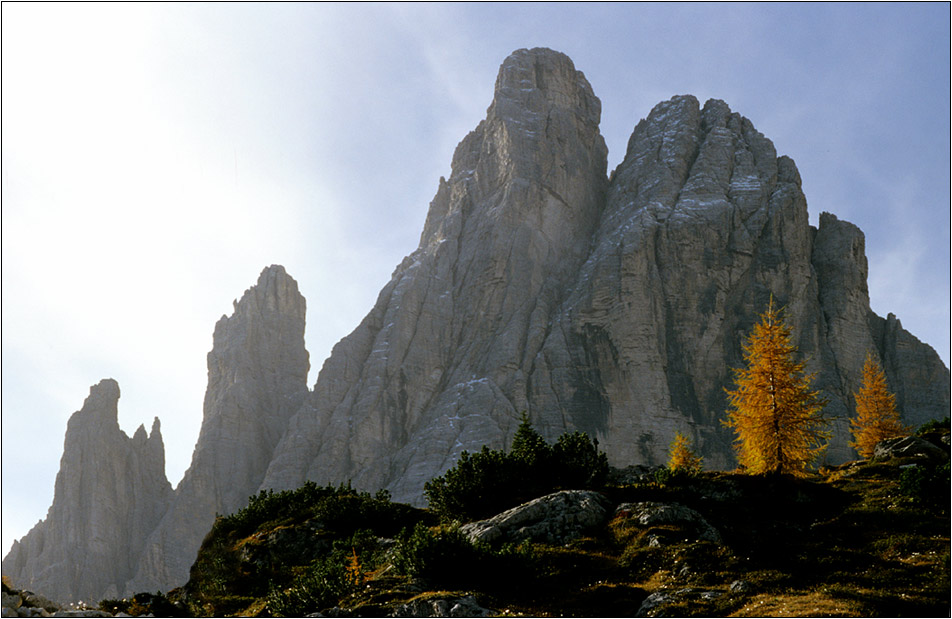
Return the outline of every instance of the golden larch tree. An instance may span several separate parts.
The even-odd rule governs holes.
[[[697,455],[691,447],[691,442],[689,438],[677,431],[675,437],[669,447],[669,456],[668,469],[672,471],[681,470],[693,473],[698,473],[702,470],[703,458]]]
[[[849,444],[855,448],[862,458],[868,458],[873,455],[875,446],[880,441],[910,434],[911,429],[903,425],[895,405],[895,395],[889,391],[884,371],[871,354],[867,353],[863,371],[863,382],[859,391],[854,393],[856,404],[856,417],[851,420],[851,430],[855,441]]]
[[[775,308],[771,297],[770,304],[742,348],[747,368],[734,369],[735,390],[726,390],[729,398],[728,419],[722,423],[736,431],[735,446],[740,464],[753,474],[771,473],[804,476],[809,467],[823,451],[830,436],[827,420],[821,414],[826,402],[811,386],[814,374],[804,374],[805,362],[794,359],[798,349],[791,343],[791,331]]]

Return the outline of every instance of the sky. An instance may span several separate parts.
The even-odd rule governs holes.
[[[448,177],[454,148],[486,115],[499,65],[514,49],[543,46],[567,53],[602,101],[601,131],[609,147],[609,171],[621,162],[631,130],[656,104],[680,93],[724,100],[798,163],[813,225],[825,210],[865,231],[871,306],[881,316],[891,313],[950,364],[950,4],[761,4],[548,3],[491,4],[89,4],[3,3],[2,13],[2,552],[47,514],[68,420],[98,381],[109,376],[120,384],[119,425],[128,434],[160,417],[172,486],[187,469],[200,426],[214,324],[270,264],[283,264],[306,296],[311,385],[333,345],[358,325],[403,257],[415,249],[440,176]]]

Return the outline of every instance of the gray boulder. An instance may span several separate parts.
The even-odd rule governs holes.
[[[638,525],[647,529],[662,526],[680,529],[685,540],[699,540],[720,543],[722,539],[720,533],[697,511],[676,503],[642,502],[620,504],[615,510],[614,517],[635,521]],[[652,541],[656,545],[661,542],[661,538],[656,536]]]
[[[511,509],[489,519],[466,524],[459,529],[472,541],[492,544],[517,543],[525,540],[555,545],[561,545],[585,535],[606,522],[609,511],[608,501],[601,493],[579,490],[565,490],[542,497]]]
[[[465,596],[458,598],[420,599],[412,601],[397,608],[391,616],[396,617],[488,617],[498,615],[497,611],[481,607],[473,596]]]
[[[926,440],[915,436],[908,436],[889,439],[879,442],[874,449],[874,459],[885,459],[893,457],[920,457],[940,461],[949,459],[949,452]]]
[[[676,590],[664,590],[655,592],[648,596],[636,612],[635,617],[650,617],[665,616],[664,609],[665,605],[677,603],[687,603],[701,601],[712,601],[724,595],[722,591],[693,588],[683,588]]]

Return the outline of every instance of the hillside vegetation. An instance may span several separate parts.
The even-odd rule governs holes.
[[[385,494],[371,495],[348,488],[307,485],[296,491],[258,494],[243,511],[218,519],[203,544],[187,585],[166,595],[143,596],[140,601],[103,601],[102,608],[113,612],[203,615],[299,616],[319,612],[329,616],[463,616],[484,615],[585,616],[949,616],[949,462],[918,456],[859,461],[821,470],[805,478],[680,470],[617,472],[599,490],[609,508],[603,521],[567,543],[473,543],[458,522],[430,511],[391,502]],[[948,423],[919,431],[935,445],[948,445]]]

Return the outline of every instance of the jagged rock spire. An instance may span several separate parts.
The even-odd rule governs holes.
[[[162,440],[157,423],[148,437],[142,427],[131,439],[120,428],[118,422],[119,385],[114,379],[105,379],[92,387],[81,409],[70,417],[52,503],[46,518],[15,544],[3,562],[3,573],[19,586],[43,592],[48,597],[64,600],[96,600],[121,594],[134,574],[146,539],[158,523],[170,500],[172,489],[165,476]]]
[[[286,428],[289,417],[299,409],[307,392],[308,355],[304,343],[306,305],[295,280],[278,264],[263,270],[256,283],[236,302],[232,316],[223,316],[215,326],[212,351],[208,354],[208,385],[205,396],[203,422],[190,466],[176,490],[175,499],[159,525],[149,538],[143,560],[131,586],[134,591],[148,591],[184,583],[201,541],[217,514],[230,514],[245,505],[249,496],[256,493],[272,456],[273,449]]]
[[[586,79],[565,55],[545,49],[515,51],[502,65],[487,118],[456,147],[450,180],[443,180],[431,205],[420,247],[399,266],[374,307],[355,332],[340,342],[323,367],[308,406],[295,417],[271,464],[264,487],[293,487],[308,479],[329,482],[348,478],[362,488],[388,487],[398,499],[418,498],[423,482],[456,460],[462,450],[503,442],[518,424],[519,412],[527,407],[526,369],[538,352],[564,289],[583,260],[600,214],[606,182],[607,149],[598,131],[600,105]]]

